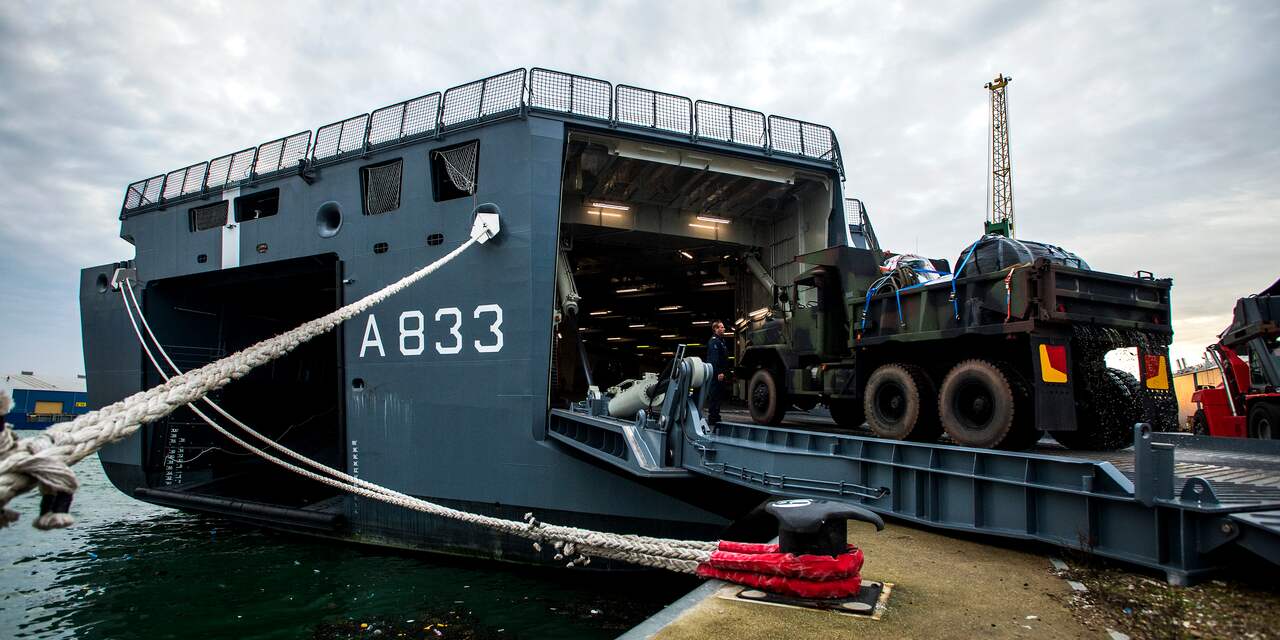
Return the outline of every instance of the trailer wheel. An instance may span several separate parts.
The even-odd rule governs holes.
[[[1248,411],[1248,433],[1251,438],[1264,439],[1280,439],[1280,406],[1270,403],[1258,402]]]
[[[833,420],[838,426],[848,429],[853,429],[862,426],[866,421],[863,404],[856,400],[834,400],[828,400],[826,404]]]
[[[936,398],[935,387],[923,369],[913,365],[903,364],[885,364],[876,369],[868,380],[863,399],[863,408],[868,427],[879,437],[896,440],[933,441],[940,435],[936,419]]]
[[[1083,389],[1077,388],[1076,401],[1077,430],[1051,432],[1057,441],[1070,449],[1106,451],[1119,450],[1132,444],[1134,424],[1143,420],[1139,400],[1131,391],[1125,372],[1110,368],[1105,368],[1093,374],[1078,375],[1076,380],[1083,381]]]
[[[939,401],[939,411],[942,427],[954,442],[962,446],[985,448],[994,448],[1010,438],[1010,445],[1025,444],[1009,437],[1014,430],[1019,407],[1017,387],[1010,380],[999,365],[979,358],[960,362],[949,371],[942,384]]]
[[[1035,422],[1035,407],[1032,387],[1014,367],[1006,362],[996,362],[995,364],[1005,376],[1014,393],[1014,423],[1009,433],[999,445],[1000,449],[1021,451],[1034,447],[1044,435],[1044,431],[1037,428]]]
[[[754,373],[749,381],[747,395],[749,411],[753,420],[759,424],[776,425],[781,423],[789,403],[785,391],[781,386],[776,375],[771,369],[761,368]]]
[[[1193,416],[1192,421],[1192,431],[1193,435],[1202,436],[1206,436],[1210,435],[1206,416],[1203,409],[1198,409]]]

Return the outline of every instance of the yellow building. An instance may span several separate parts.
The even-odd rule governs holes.
[[[1221,384],[1222,380],[1220,371],[1209,362],[1179,370],[1174,375],[1173,381],[1175,393],[1179,403],[1179,423],[1189,430],[1191,417],[1195,412],[1197,408],[1191,397],[1196,389],[1204,387],[1212,387]]]

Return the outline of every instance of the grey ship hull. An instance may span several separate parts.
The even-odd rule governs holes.
[[[467,238],[476,201],[500,205],[502,232],[495,241],[473,248],[433,275],[316,342],[214,395],[221,405],[282,443],[366,480],[451,506],[516,519],[531,511],[544,521],[621,532],[712,539],[749,514],[764,494],[696,478],[639,479],[569,450],[547,437],[555,361],[555,264],[564,216],[565,156],[572,130],[615,131],[616,125],[567,114],[538,113],[521,99],[512,111],[485,115],[446,131],[444,114],[434,134],[373,146],[320,158],[315,154],[297,167],[255,173],[238,182],[125,204],[120,234],[137,248],[133,260],[84,269],[81,288],[82,328],[91,407],[105,405],[159,383],[133,333],[118,292],[107,285],[116,266],[136,268],[141,303],[160,340],[184,368],[195,367],[364,296],[447,253]],[[184,409],[100,453],[107,475],[120,490],[141,500],[304,533],[376,544],[533,562],[550,562],[552,551],[535,552],[528,542],[339,493],[298,479],[238,451]],[[441,185],[433,182],[432,151],[471,141],[480,144],[476,196],[439,200]],[[234,212],[243,198],[274,191],[277,212],[197,230],[195,209],[225,201]],[[366,167],[402,161],[398,209],[367,216]],[[630,132],[637,138],[689,145],[690,137],[652,128]],[[832,161],[798,157],[792,162],[836,179]],[[330,201],[342,207],[341,227],[318,213]],[[724,143],[711,146],[727,156],[764,156]]]

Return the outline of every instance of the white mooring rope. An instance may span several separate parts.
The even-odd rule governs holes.
[[[589,563],[590,555],[692,574],[699,563],[709,558],[717,543],[606,533],[542,523],[527,513],[523,522],[463,512],[410,496],[360,479],[307,458],[257,432],[205,396],[209,393],[246,374],[253,368],[287,354],[302,343],[328,331],[435,271],[477,242],[484,242],[496,232],[496,220],[492,229],[478,223],[471,239],[439,260],[382,289],[336,311],[191,372],[182,373],[157,340],[139,306],[128,279],[119,282],[122,299],[136,335],[148,358],[167,382],[102,409],[54,426],[38,435],[19,441],[7,427],[0,435],[0,507],[35,484],[46,496],[73,493],[78,484],[69,467],[107,444],[121,440],[137,430],[141,424],[162,418],[184,404],[223,436],[265,460],[303,476],[350,493],[424,513],[481,526],[534,541],[534,548],[541,550],[541,542],[551,542],[557,551],[556,559],[568,559],[568,566]],[[286,456],[317,471],[311,471],[277,457],[249,443],[227,430],[193,404],[198,398],[253,437]],[[34,523],[40,528],[55,528],[72,524],[67,513],[46,513]],[[171,378],[150,350],[134,315],[135,310],[145,332],[176,376]],[[5,508],[2,525],[17,519],[17,514]]]

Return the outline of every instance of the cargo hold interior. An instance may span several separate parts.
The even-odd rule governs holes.
[[[624,380],[663,370],[681,343],[687,346],[686,354],[705,358],[713,320],[723,320],[731,357],[740,353],[737,337],[764,317],[774,294],[752,270],[751,261],[783,288],[803,269],[794,256],[825,247],[833,196],[830,178],[777,163],[696,149],[655,144],[591,132],[573,131],[568,138],[562,186],[560,220],[560,258],[572,277],[559,277],[554,305],[559,319],[553,338],[550,405],[559,408],[587,397],[588,380],[602,392]],[[564,301],[574,288],[578,297],[576,314]]]
[[[182,370],[191,370],[324,315],[340,306],[340,260],[330,254],[149,282],[144,298],[146,314],[164,348]],[[208,395],[226,411],[272,440],[325,464],[341,468],[343,449],[341,327],[304,343],[289,354],[265,366],[255,368],[242,379]],[[149,487],[216,499],[243,500],[289,508],[300,508],[332,497],[337,491],[278,467],[246,451],[213,430],[189,409],[185,407],[146,427],[145,465]],[[266,449],[205,404],[196,403],[201,410],[248,441]],[[145,388],[162,382],[148,362]]]

